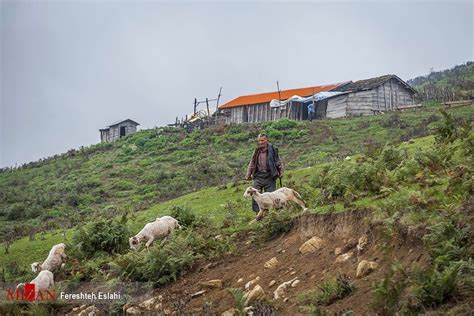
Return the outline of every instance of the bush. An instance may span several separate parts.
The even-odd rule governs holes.
[[[443,116],[443,120],[441,124],[439,124],[435,131],[435,138],[438,143],[451,143],[455,141],[458,136],[458,131],[456,127],[455,123],[452,117],[449,113],[442,109],[441,108],[440,112]]]
[[[470,227],[459,227],[450,221],[443,221],[428,228],[428,233],[423,238],[428,247],[430,253],[434,259],[434,263],[440,268],[444,267],[452,261],[456,261],[467,258],[469,256],[468,243],[470,232]]]
[[[177,219],[178,223],[184,227],[187,227],[192,228],[198,226],[202,223],[202,220],[195,215],[190,207],[185,206],[181,206],[177,205],[179,206],[173,206],[171,209],[171,216]]]
[[[290,231],[293,226],[293,221],[292,221],[290,212],[284,210],[280,211],[275,211],[271,212],[266,216],[259,222],[259,226],[258,233],[261,240],[267,241],[275,238],[281,235]]]
[[[325,305],[329,305],[340,299],[344,298],[352,293],[354,289],[354,285],[353,284],[346,275],[339,275],[337,279],[333,280],[325,281],[314,290],[299,297],[300,304],[304,304],[312,306]]]
[[[166,243],[161,247],[151,247],[148,251],[136,252],[130,252],[125,255],[119,257],[113,262],[112,266],[121,273],[122,279],[132,281],[140,281],[142,282],[151,281],[158,285],[166,284],[176,280],[183,272],[190,268],[195,261],[203,256],[194,250],[200,246],[204,241],[202,237],[189,231],[187,232],[173,232],[169,237]]]
[[[373,299],[370,305],[373,310],[379,315],[395,315],[400,308],[400,298],[407,284],[407,275],[404,269],[399,263],[395,263],[387,275],[379,282],[375,286],[373,290]]]
[[[458,282],[458,275],[460,264],[453,264],[440,272],[434,267],[424,272],[417,273],[415,277],[415,284],[413,287],[412,292],[416,299],[418,309],[434,307],[438,306],[450,300],[455,295]]]
[[[119,221],[109,220],[100,220],[88,224],[76,231],[76,232],[73,238],[74,244],[78,245],[79,248],[86,257],[90,257],[95,256],[96,252],[103,251],[111,254],[116,253],[120,253],[127,249],[128,249],[128,242],[129,232],[126,223],[126,216],[124,215]]]

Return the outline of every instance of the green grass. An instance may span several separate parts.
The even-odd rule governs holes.
[[[252,183],[242,181],[238,184],[228,183],[227,185],[207,188],[167,201],[159,203],[145,210],[130,213],[129,228],[132,233],[138,232],[146,222],[154,221],[157,217],[171,214],[173,207],[178,205],[190,207],[195,215],[209,219],[213,225],[221,226],[228,212],[226,204],[230,202],[237,206],[237,221],[245,223],[241,227],[247,227],[246,223],[252,219],[254,214],[251,210],[251,202],[243,198],[244,189]],[[18,262],[27,267],[30,263],[44,259],[52,246],[57,243],[70,241],[74,231],[74,228],[65,230],[68,240],[64,240],[59,231],[49,232],[44,235],[45,240],[40,240],[39,233],[34,241],[29,241],[28,237],[21,238],[13,243],[10,249],[10,254],[6,256],[0,256],[0,266],[4,266],[10,262]],[[325,163],[316,166],[287,172],[283,180],[283,186],[293,183],[308,186],[308,181],[326,166],[332,163]],[[342,212],[348,209],[341,202],[322,205],[308,205],[311,212],[322,214],[336,212]],[[416,148],[422,149],[430,146],[433,141],[433,136],[417,139],[411,144],[402,144],[401,146],[414,152]],[[378,207],[384,200],[369,196],[355,200],[353,205],[363,207]],[[357,155],[351,158],[356,159]]]

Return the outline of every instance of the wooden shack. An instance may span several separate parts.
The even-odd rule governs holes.
[[[382,112],[397,110],[414,105],[416,92],[411,86],[395,75],[385,75],[379,77],[352,82],[334,89],[334,91],[340,91],[346,93],[326,99],[326,117],[335,118],[349,116],[370,115]]]
[[[112,142],[118,139],[127,135],[135,133],[137,130],[138,123],[130,119],[118,121],[113,123],[105,128],[99,130],[100,132],[101,142]]]
[[[314,86],[305,88],[285,90],[251,95],[241,96],[219,106],[220,115],[225,116],[225,123],[251,123],[277,120],[281,118],[287,118],[297,120],[304,120],[308,118],[307,106],[309,102],[314,102],[316,107],[316,119],[326,118],[335,118],[347,116],[374,114],[380,112],[394,110],[404,106],[413,105],[416,91],[396,75],[386,75],[380,77],[352,82],[352,81],[320,86]]]

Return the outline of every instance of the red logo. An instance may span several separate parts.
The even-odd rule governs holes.
[[[44,301],[51,300],[56,301],[57,297],[55,291],[43,290],[36,291],[35,284],[25,283],[23,289],[18,288],[13,291],[10,289],[7,290],[7,296],[6,301]]]

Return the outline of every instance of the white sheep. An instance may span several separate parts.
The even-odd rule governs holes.
[[[54,286],[54,276],[52,272],[47,270],[42,270],[36,277],[36,278],[32,280],[29,284],[35,284],[35,291],[36,293],[42,290],[47,290],[50,286]],[[24,287],[25,283],[22,283],[18,284],[17,289],[20,288]]]
[[[141,231],[133,237],[129,238],[129,242],[130,248],[134,250],[138,250],[142,242],[146,241],[145,245],[147,248],[152,244],[154,240],[166,237],[176,228],[181,229],[181,227],[176,219],[170,216],[164,216],[151,223],[147,223]]]
[[[65,253],[65,243],[59,243],[61,244],[54,245],[51,249],[47,258],[43,263],[39,262],[35,262],[31,264],[32,271],[37,273],[43,270],[47,270],[53,272],[64,266],[63,261],[67,257]]]
[[[245,192],[243,196],[246,198],[255,200],[259,208],[259,212],[257,215],[256,220],[260,220],[269,209],[277,209],[283,207],[288,201],[292,201],[296,203],[301,206],[303,210],[307,210],[304,202],[298,192],[290,188],[284,187],[272,192],[259,193],[259,191],[252,187],[248,187]]]

